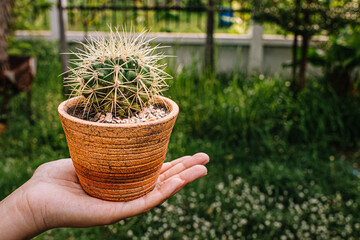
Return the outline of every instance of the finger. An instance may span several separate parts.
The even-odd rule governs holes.
[[[209,161],[209,156],[207,154],[203,153],[198,153],[192,156],[184,156],[175,160],[172,160],[174,161],[164,163],[160,173],[161,174],[166,171],[173,166],[185,160],[190,158],[199,156],[205,158],[207,158]]]
[[[199,178],[203,177],[203,176],[207,175],[207,169],[206,167],[201,165],[197,165],[190,168],[181,173],[174,176],[171,178],[176,178],[178,177],[184,181],[184,184],[173,193],[173,195],[180,191],[183,188],[187,185],[191,183]]]
[[[170,162],[168,162],[164,163],[160,172],[160,174],[161,174],[166,171],[173,166],[177,164],[186,159],[191,158],[191,156],[184,156],[182,157],[177,159]]]
[[[150,193],[143,197],[130,202],[125,203],[121,210],[125,217],[130,217],[148,211],[154,207],[160,204],[173,195],[182,189],[186,185],[207,174],[207,170],[205,166],[198,165],[190,168],[168,179],[160,184]]]
[[[174,175],[179,173],[193,166],[198,165],[203,165],[209,162],[209,156],[203,153],[198,153],[191,157],[184,157],[181,162],[177,162],[177,164],[172,166],[169,168],[159,176],[159,182],[165,181],[167,179],[173,176]]]
[[[118,217],[118,220],[125,218],[130,217],[146,212],[150,210],[154,207],[160,204],[170,197],[181,188],[184,184],[183,180],[179,178],[173,178],[157,186],[154,190],[143,197],[129,202],[125,202],[122,206],[117,213]]]
[[[104,205],[100,209],[101,214],[96,218],[108,224],[113,223],[125,218],[130,217],[146,212],[150,210],[154,207],[160,204],[173,195],[182,189],[183,187],[208,173],[206,167],[199,165],[190,168],[186,170],[181,173],[176,175],[156,186],[154,190],[143,197],[134,200],[129,202],[120,202],[122,203],[103,201]],[[105,218],[105,220],[101,220],[101,218]],[[104,209],[108,209],[105,212]]]
[[[201,165],[195,165],[197,166],[193,166],[179,173],[174,175],[166,181],[168,181],[174,178],[178,178],[182,180],[184,183],[181,187],[181,188],[201,177],[205,176],[207,173],[207,169],[205,166]]]

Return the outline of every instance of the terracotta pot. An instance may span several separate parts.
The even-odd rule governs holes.
[[[152,190],[159,175],[165,157],[170,136],[179,111],[177,104],[168,98],[163,97],[159,97],[157,102],[165,102],[170,112],[166,117],[154,121],[148,122],[128,124],[121,124],[99,123],[83,120],[70,115],[66,112],[68,108],[75,105],[79,100],[79,98],[73,98],[63,102],[59,105],[58,110],[62,125],[66,136],[71,158],[81,185],[88,194],[95,197],[107,200],[116,201],[129,201],[140,197],[146,194]]]

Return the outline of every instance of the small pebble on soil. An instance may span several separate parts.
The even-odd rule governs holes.
[[[168,113],[167,109],[163,106],[159,105],[154,105],[156,106],[150,105],[152,106],[147,107],[141,112],[137,113],[130,117],[122,117],[114,116],[110,113],[101,113],[99,112],[95,114],[91,114],[89,115],[93,117],[86,118],[83,113],[83,108],[78,107],[77,109],[71,108],[68,111],[69,114],[78,118],[95,122],[103,123],[124,124],[132,123],[147,122],[153,121],[161,118],[165,117]]]

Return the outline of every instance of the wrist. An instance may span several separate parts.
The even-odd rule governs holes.
[[[27,182],[3,200],[0,203],[0,239],[29,239],[46,230],[45,226],[39,225],[39,220],[38,213],[35,212],[33,206],[31,206],[31,201],[29,201],[29,197],[27,191]]]

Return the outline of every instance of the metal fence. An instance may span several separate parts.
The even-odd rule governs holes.
[[[206,15],[209,5],[209,1],[193,0],[143,0],[139,1],[115,0],[107,0],[79,1],[70,2],[66,7],[68,18],[68,30],[82,30],[86,31],[97,30],[106,30],[108,24],[115,26],[121,25],[126,27],[131,25],[137,28],[149,28],[156,32],[206,32]],[[220,31],[226,31],[226,29],[236,23],[236,19],[243,21],[240,17],[241,13],[249,19],[250,7],[240,1],[215,1],[216,22],[215,27]]]
[[[209,0],[137,0],[133,1],[127,0],[77,0],[69,1],[63,1],[62,8],[66,11],[67,21],[67,30],[74,31],[108,31],[108,25],[117,26],[134,27],[138,32],[145,27],[153,32],[186,32],[195,33],[206,32],[207,12],[209,8]],[[251,9],[250,4],[246,1],[214,0],[214,32],[227,32],[231,31],[239,33],[245,32],[249,24],[247,20],[250,18]],[[41,28],[41,23],[47,30],[50,21],[47,17],[48,10],[51,5],[39,6],[35,5],[29,13],[32,17],[27,19],[28,25],[17,27],[32,30],[32,28],[38,30]],[[52,0],[55,5],[58,0]],[[236,24],[237,29],[233,29]]]

